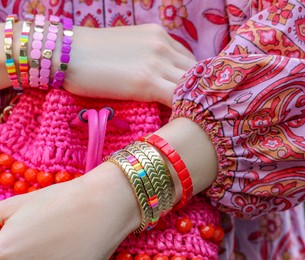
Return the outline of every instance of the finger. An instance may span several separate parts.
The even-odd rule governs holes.
[[[8,218],[19,208],[24,204],[24,202],[28,200],[30,196],[29,195],[31,194],[23,194],[25,195],[20,195],[6,199],[2,201],[0,201],[0,222],[1,220],[5,220]]]
[[[196,60],[196,58],[193,53],[179,42],[175,40],[170,36],[169,35],[170,40],[169,41],[170,44],[173,48],[174,49],[179,53],[184,55],[189,58],[193,60]]]
[[[156,81],[156,85],[155,90],[151,93],[153,100],[169,107],[171,107],[173,98],[174,91],[177,85],[171,81],[170,81],[163,79],[159,79],[157,83]]]
[[[186,71],[176,67],[172,67],[164,70],[164,74],[162,76],[165,80],[169,81],[175,84],[179,84],[178,83],[182,77],[185,73]]]
[[[174,55],[175,55],[173,59],[173,65],[181,69],[185,72],[192,68],[192,67],[196,65],[197,61],[196,60],[185,56],[181,54],[176,52]]]

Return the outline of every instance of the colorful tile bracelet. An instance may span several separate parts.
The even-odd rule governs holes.
[[[152,146],[145,142],[135,141],[133,144],[146,156],[151,163],[156,172],[157,176],[161,183],[162,190],[161,195],[161,199],[164,195],[165,205],[163,205],[163,210],[161,214],[161,215],[165,214],[173,208],[173,206],[175,199],[175,189],[173,180],[169,170],[166,164],[161,156],[156,149]]]
[[[151,208],[148,202],[148,198],[146,194],[144,186],[138,174],[127,159],[130,154],[124,150],[120,150],[109,157],[108,161],[115,164],[124,172],[127,177],[133,188],[134,193],[141,211],[141,224],[137,229],[132,232],[139,235],[142,231],[146,229],[150,221],[152,214]]]
[[[58,66],[58,70],[55,74],[52,82],[51,85],[54,88],[58,88],[62,87],[65,78],[65,74],[68,68],[68,64],[70,60],[70,56],[72,40],[73,32],[73,23],[72,19],[68,18],[63,18],[62,22],[63,24],[63,38],[62,47],[61,51],[60,62]]]
[[[125,150],[133,155],[137,160],[140,164],[140,168],[144,170],[152,186],[159,204],[157,208],[153,208],[153,217],[156,221],[158,220],[160,216],[164,215],[165,211],[167,207],[167,202],[165,198],[164,191],[164,186],[162,186],[161,180],[160,180],[155,168],[154,167],[149,159],[140,149],[135,146],[135,143],[133,143],[124,148],[124,150]]]
[[[13,53],[13,27],[14,23],[18,21],[18,17],[15,15],[8,15],[6,18],[4,34],[4,50],[6,57],[6,65],[8,74],[12,83],[13,88],[16,90],[22,90],[22,87],[19,81],[14,60]]]
[[[41,15],[37,15],[35,16],[34,27],[34,31],[32,44],[30,68],[29,73],[30,77],[30,81],[29,83],[30,87],[33,87],[38,88],[39,86],[39,73],[41,53],[43,36],[45,21],[45,16]]]
[[[28,70],[29,72],[28,56],[27,52],[28,46],[29,36],[31,28],[32,23],[34,19],[34,15],[30,14],[25,15],[25,20],[23,23],[22,30],[20,38],[20,42],[19,61],[19,67],[21,82],[22,87],[29,87],[29,75]]]
[[[42,89],[48,89],[49,87],[49,79],[50,75],[51,61],[53,54],[53,52],[56,46],[57,35],[59,28],[60,18],[56,16],[52,15],[51,14],[47,37],[45,44],[45,47],[42,53],[42,58],[40,64],[40,71],[39,88]]]
[[[168,142],[159,136],[155,134],[152,134],[152,135],[144,137],[139,138],[140,141],[145,141],[159,149],[167,158],[171,163],[176,171],[181,183],[182,187],[182,197],[180,202],[176,205],[175,205],[173,209],[177,210],[183,207],[187,202],[187,201],[191,199],[193,192],[193,186],[191,177],[189,172],[185,164],[178,153],[176,151]]]
[[[150,217],[150,221],[147,228],[149,230],[154,227],[157,223],[158,221],[160,216],[159,201],[158,197],[155,191],[148,175],[143,166],[137,159],[134,155],[130,154],[126,158],[132,166],[137,173],[141,180],[144,186],[146,194],[148,198],[148,203],[151,209],[152,213]]]

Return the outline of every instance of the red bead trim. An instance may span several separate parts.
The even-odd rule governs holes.
[[[176,171],[181,183],[183,191],[181,201],[176,205],[175,205],[173,209],[176,210],[182,208],[187,202],[187,201],[191,199],[193,193],[193,189],[192,180],[189,172],[185,164],[178,153],[176,151],[168,142],[159,136],[155,134],[153,134],[147,137],[140,137],[139,140],[141,141],[145,141],[150,144],[156,147],[166,156],[173,166]]]
[[[10,195],[9,196],[26,193],[57,183],[69,181],[82,175],[79,173],[72,174],[67,172],[61,171],[56,173],[44,172],[37,169],[28,168],[25,163],[19,161],[15,161],[12,156],[4,153],[0,153],[0,188],[8,189]]]

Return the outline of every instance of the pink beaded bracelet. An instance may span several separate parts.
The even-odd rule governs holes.
[[[33,38],[31,56],[32,61],[31,59],[30,65],[31,69],[29,71],[30,79],[30,83],[29,83],[31,87],[38,87],[39,85],[39,71],[41,54],[42,42],[44,29],[45,21],[45,16],[41,15],[36,15],[35,18],[35,24]]]
[[[45,48],[42,53],[41,67],[40,72],[40,86],[39,84],[40,89],[48,89],[49,85],[49,79],[50,73],[51,61],[56,44],[58,29],[60,21],[60,18],[56,16],[52,15],[50,17],[50,22],[47,37],[47,39],[45,43]]]
[[[65,72],[66,72],[68,68],[68,64],[70,60],[70,54],[72,41],[73,31],[73,23],[72,19],[68,18],[63,18],[62,22],[63,24],[63,38],[62,47],[61,51],[62,51],[60,58],[60,62],[58,66],[58,70],[55,74],[51,86],[54,88],[58,88],[62,87],[64,80],[65,76]]]
[[[12,85],[15,90],[19,90],[23,89],[19,81],[13,56],[13,25],[18,19],[16,15],[8,15],[6,19],[5,25],[4,36],[4,50],[6,57],[6,63],[7,71],[9,75]]]
[[[30,14],[25,15],[25,20],[23,23],[21,35],[20,40],[19,64],[20,75],[21,79],[22,87],[28,87],[29,85],[29,73],[28,75],[29,67],[28,60],[27,49],[31,27],[31,25],[34,19],[34,15]]]

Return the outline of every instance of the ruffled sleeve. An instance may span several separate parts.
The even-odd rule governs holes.
[[[282,3],[257,14],[238,30],[236,35],[232,42],[219,56],[200,62],[185,74],[175,92],[173,107],[172,119],[179,117],[187,117],[194,121],[206,131],[214,145],[218,158],[218,174],[216,179],[205,193],[211,198],[212,204],[224,212],[247,219],[253,219],[269,212],[286,210],[298,204],[305,199],[305,75],[305,25],[305,19],[300,14],[305,12],[305,5],[294,0]]]

